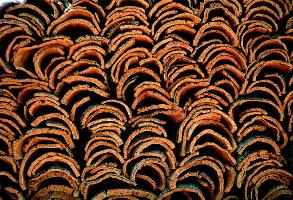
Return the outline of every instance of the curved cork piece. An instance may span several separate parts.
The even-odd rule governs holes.
[[[5,3],[0,9],[0,200],[18,199],[47,200],[51,199],[78,200],[86,199],[173,200],[188,200],[201,199],[218,200],[293,199],[293,165],[292,159],[293,125],[293,3],[288,0],[85,0],[27,0],[22,3]]]
[[[75,196],[79,195],[71,188],[66,186],[55,184],[57,185],[54,185],[52,184],[40,190],[35,194],[32,197],[33,200],[42,199],[48,199],[55,198],[64,200],[69,199],[77,200],[78,198]]]

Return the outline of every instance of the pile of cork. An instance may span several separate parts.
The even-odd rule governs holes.
[[[66,200],[83,199],[161,199],[172,200],[219,199],[231,200],[242,199],[293,199],[292,181],[293,161],[293,3],[289,0],[71,0],[27,0],[25,4],[10,4],[4,7],[0,14],[0,199],[26,199],[37,200],[62,199]]]

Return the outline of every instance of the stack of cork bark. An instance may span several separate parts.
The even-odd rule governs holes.
[[[169,200],[218,199],[292,199],[293,142],[293,4],[290,0],[73,0],[27,0],[25,4],[10,4],[2,8],[0,15],[0,199],[29,199],[33,200],[62,199],[66,200],[81,199],[164,199]]]

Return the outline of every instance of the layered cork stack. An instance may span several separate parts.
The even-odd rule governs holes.
[[[11,4],[2,9],[0,21],[0,199],[62,199],[66,200],[83,199],[164,199],[168,200],[221,199],[231,200],[238,199],[292,199],[293,144],[293,3],[289,0],[86,0],[29,0],[24,4]]]

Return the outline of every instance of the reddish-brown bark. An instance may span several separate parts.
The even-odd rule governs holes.
[[[288,0],[101,0],[49,0],[39,1],[27,0],[25,4],[11,4],[3,7],[0,14],[0,199],[128,199],[132,200],[143,199],[191,200],[196,199],[293,199],[292,189],[293,99],[293,4]]]

